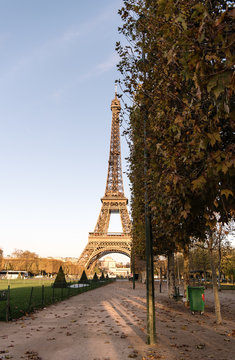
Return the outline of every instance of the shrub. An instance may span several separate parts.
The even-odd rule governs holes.
[[[65,287],[63,288],[67,287],[67,283],[65,277],[65,275],[63,271],[62,266],[60,266],[59,270],[56,277],[55,281],[53,285],[53,287],[56,287],[58,288]]]
[[[82,283],[88,283],[89,282],[85,271],[84,269],[79,282]]]

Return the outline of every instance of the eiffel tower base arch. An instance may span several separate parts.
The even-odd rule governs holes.
[[[93,268],[99,259],[104,256],[110,253],[119,253],[128,256],[131,260],[131,236],[128,234],[109,234],[89,233],[88,242],[79,259],[79,265],[83,266],[86,269]]]

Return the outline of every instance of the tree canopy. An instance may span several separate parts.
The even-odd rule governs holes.
[[[117,50],[121,58],[118,68],[122,76],[120,83],[128,97],[132,99],[132,103],[129,107],[129,126],[126,132],[130,139],[129,175],[132,187],[132,198],[133,238],[135,251],[143,256],[144,241],[144,198],[143,187],[146,182],[150,203],[155,249],[156,253],[163,253],[188,243],[191,236],[204,239],[209,230],[214,228],[217,220],[227,223],[234,214],[234,143],[233,139],[234,129],[234,71],[233,67],[234,29],[234,10],[229,1],[167,0],[126,0],[123,7],[119,12],[123,22],[122,26],[119,30],[129,42],[126,47],[117,42]],[[148,170],[144,172],[143,149],[145,145],[148,152]],[[146,141],[144,144],[144,121],[146,125]]]

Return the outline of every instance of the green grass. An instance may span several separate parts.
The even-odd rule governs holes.
[[[100,282],[92,283],[89,286],[80,288],[54,288],[50,285],[53,283],[53,280],[44,281],[44,285],[41,280],[10,280],[10,313],[11,319],[21,318],[20,317],[36,309],[44,307],[54,303],[82,293],[89,290],[105,285],[111,282],[110,280],[104,282]],[[0,301],[0,321],[6,321],[6,307],[7,301],[3,300],[5,301]],[[0,290],[6,290],[8,286],[7,280],[0,280]],[[31,290],[33,286],[33,288],[31,300],[31,304],[30,302]],[[43,295],[42,284],[44,287],[44,297]]]
[[[229,285],[221,284],[221,290],[235,290],[235,285]]]
[[[235,290],[235,285],[229,284],[221,284],[221,290]],[[213,288],[213,285],[211,284],[207,284],[207,288]]]
[[[15,288],[40,286],[44,285],[46,286],[51,285],[54,281],[54,279],[43,279],[39,278],[41,279],[26,279],[4,280],[6,279],[0,280],[0,290],[6,290],[8,287],[9,284],[11,289]]]

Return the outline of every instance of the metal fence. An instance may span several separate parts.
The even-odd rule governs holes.
[[[57,288],[52,286],[48,286],[20,287],[11,289],[9,285],[7,290],[0,290],[0,321],[8,321],[19,318],[32,312],[37,309],[44,308],[44,307],[82,293],[108,284],[114,281],[113,279],[108,279],[101,281],[90,281],[85,284],[71,283],[66,287]]]

